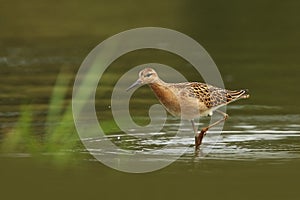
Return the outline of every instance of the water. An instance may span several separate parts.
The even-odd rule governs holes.
[[[59,5],[50,1],[42,4],[38,1],[32,0],[26,3],[9,1],[1,3],[0,64],[0,142],[17,127],[26,128],[26,124],[17,122],[23,114],[21,105],[31,105],[32,113],[31,130],[29,135],[22,135],[20,144],[28,144],[30,134],[42,139],[45,135],[46,127],[53,127],[61,121],[46,124],[50,99],[57,76],[61,71],[66,72],[71,79],[64,104],[66,108],[71,99],[72,84],[79,66],[88,53],[100,42],[112,35],[133,27],[158,26],[176,29],[192,37],[204,46],[215,61],[223,78],[225,86],[231,89],[248,88],[251,95],[250,99],[238,101],[228,106],[227,111],[230,117],[226,122],[221,135],[214,134],[216,130],[211,130],[204,139],[202,148],[198,153],[193,150],[194,137],[188,125],[183,136],[176,136],[180,121],[169,116],[166,124],[160,132],[145,133],[134,130],[129,130],[140,137],[130,137],[119,130],[113,120],[110,108],[110,98],[114,85],[123,73],[135,66],[151,62],[163,63],[173,67],[179,71],[190,81],[201,81],[202,77],[196,74],[191,65],[175,55],[165,52],[153,50],[146,50],[129,53],[121,57],[112,64],[101,79],[96,96],[97,117],[109,135],[107,138],[89,138],[90,142],[112,141],[124,149],[107,151],[100,146],[90,149],[93,155],[107,154],[112,157],[126,154],[128,150],[147,154],[145,161],[150,163],[174,159],[182,149],[186,150],[184,154],[166,168],[147,174],[126,174],[109,168],[92,157],[82,145],[66,145],[65,141],[75,140],[69,134],[78,138],[74,130],[65,129],[59,133],[56,146],[47,146],[46,150],[38,145],[28,146],[32,151],[20,148],[12,152],[0,154],[1,197],[8,196],[12,199],[21,197],[67,198],[79,199],[88,198],[130,198],[134,196],[153,199],[160,197],[167,199],[172,198],[247,199],[297,199],[299,195],[300,138],[299,47],[299,9],[300,5],[298,1],[257,3],[221,2],[215,4],[211,2],[185,2],[175,1],[166,7],[163,2],[157,1],[147,5],[147,9],[136,9],[136,7],[145,8],[143,3],[137,3],[135,7],[125,2],[119,4],[98,2],[76,3],[65,1]],[[132,115],[137,123],[144,125],[150,122],[148,112],[150,106],[158,103],[148,87],[141,87],[133,96],[130,106]],[[68,160],[77,160],[68,164],[57,165],[53,162],[54,158],[62,162],[66,159],[68,152],[74,152]],[[209,118],[200,119],[199,126],[202,127],[208,124]],[[63,148],[59,152],[47,151],[53,148]],[[166,145],[172,144],[169,148],[163,149]]]
[[[300,115],[294,114],[288,115],[263,115],[251,116],[239,115],[230,117],[221,135],[218,130],[210,130],[204,139],[200,152],[195,151],[193,146],[194,140],[191,127],[186,134],[179,137],[176,135],[179,127],[178,120],[174,120],[166,124],[164,129],[160,132],[146,133],[135,132],[135,129],[130,132],[136,137],[129,137],[117,132],[112,134],[109,138],[88,138],[89,142],[98,142],[102,140],[109,140],[114,141],[116,145],[122,146],[126,145],[126,149],[139,151],[141,152],[145,151],[149,154],[158,154],[167,159],[175,158],[180,151],[190,146],[186,151],[184,155],[179,158],[178,161],[186,162],[190,162],[192,157],[198,157],[202,159],[231,160],[244,160],[249,161],[266,159],[271,161],[278,160],[287,161],[300,158],[300,146],[299,139],[300,135],[299,122]],[[100,149],[88,149],[96,155],[99,153],[105,154],[107,150],[99,148]],[[244,106],[234,106],[234,109],[242,109],[246,111],[253,106],[246,105]],[[257,106],[262,110],[273,108],[278,110],[278,107],[264,106]],[[171,144],[173,146],[166,149],[161,148]],[[112,151],[111,154],[119,154],[119,151]],[[161,151],[150,151],[154,149],[162,149]],[[199,126],[205,126],[205,123],[200,123]],[[231,111],[229,106],[229,112]],[[153,159],[151,156],[149,159]]]

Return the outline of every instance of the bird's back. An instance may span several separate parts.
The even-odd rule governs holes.
[[[197,82],[188,82],[190,83],[186,83],[187,85],[186,89],[187,88],[189,92],[189,96],[192,97],[196,98],[201,102],[205,104],[207,108],[218,107],[222,105],[225,105],[242,98],[248,98],[249,96],[248,91],[246,90],[229,90],[221,88],[216,87],[208,84]]]

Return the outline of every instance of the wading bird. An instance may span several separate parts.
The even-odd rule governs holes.
[[[203,137],[210,128],[224,121],[228,118],[227,114],[217,109],[234,101],[245,98],[249,98],[248,90],[228,90],[212,86],[208,84],[197,82],[169,83],[167,83],[160,79],[155,70],[151,68],[146,68],[139,72],[139,77],[137,81],[127,88],[127,91],[137,86],[147,84],[148,84],[160,102],[168,112],[174,116],[191,121],[195,136],[195,148],[198,149],[202,142]],[[214,110],[224,117],[206,127],[202,128],[199,133],[193,120],[203,116],[212,116]]]

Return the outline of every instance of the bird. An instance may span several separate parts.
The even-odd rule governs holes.
[[[199,149],[203,138],[207,131],[211,128],[228,119],[228,114],[218,110],[219,108],[237,100],[249,98],[250,95],[247,89],[233,90],[229,90],[213,86],[205,83],[195,82],[167,83],[160,79],[156,71],[152,68],[145,68],[139,72],[139,78],[125,90],[128,91],[137,86],[148,85],[152,90],[159,101],[168,112],[172,115],[191,122],[195,138],[195,149]],[[221,114],[223,118],[198,131],[195,125],[195,119],[205,116],[212,116],[214,112]]]

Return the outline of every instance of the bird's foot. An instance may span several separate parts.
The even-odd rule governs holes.
[[[202,127],[201,132],[198,133],[198,136],[195,136],[195,149],[198,150],[202,142],[202,140],[204,136],[208,130],[208,127],[204,128],[203,129]]]

